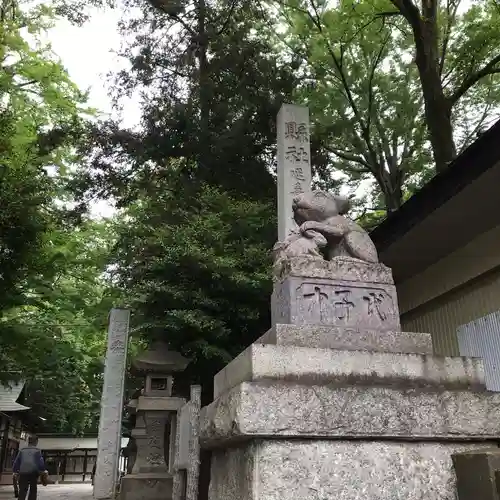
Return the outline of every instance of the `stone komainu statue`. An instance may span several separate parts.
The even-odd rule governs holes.
[[[351,206],[348,199],[323,191],[317,190],[308,193],[304,193],[294,198],[293,205],[294,219],[298,226],[298,230],[294,231],[282,242],[278,242],[273,249],[275,265],[288,258],[305,255],[315,258],[330,260],[335,257],[349,257],[372,263],[378,262],[377,250],[366,231],[353,221],[345,216]]]

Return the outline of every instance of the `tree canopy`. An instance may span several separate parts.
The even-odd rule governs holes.
[[[499,116],[500,89],[498,43],[499,12],[492,1],[479,1],[464,10],[465,2],[449,0],[440,4],[436,1],[422,2],[423,14],[413,1],[342,1],[337,4],[320,0],[289,1],[269,3],[275,18],[269,25],[275,42],[281,52],[300,58],[301,83],[296,93],[296,98],[309,105],[325,147],[332,155],[331,168],[345,172],[347,183],[356,183],[365,178],[374,179],[376,188],[373,204],[380,209],[394,210],[437,170],[443,170],[460,150],[468,145]],[[276,25],[282,25],[283,29],[275,30]]]

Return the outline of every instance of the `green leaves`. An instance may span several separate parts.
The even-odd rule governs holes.
[[[95,422],[99,396],[100,362],[104,347],[106,317],[109,306],[104,300],[105,287],[101,276],[109,234],[107,229],[100,230],[99,225],[76,228],[71,226],[67,212],[60,207],[71,197],[64,187],[76,157],[75,149],[83,129],[83,120],[91,114],[85,103],[85,97],[72,82],[43,39],[44,30],[52,24],[52,11],[43,6],[22,10],[13,3],[13,8],[3,14],[0,24],[0,146],[0,317],[0,380],[7,381],[17,372],[27,381],[27,405],[32,406],[37,415],[45,418],[49,430],[80,431]]]
[[[39,430],[78,432],[95,428],[97,422],[102,380],[103,360],[106,347],[106,330],[108,313],[113,304],[112,290],[102,276],[114,236],[112,227],[105,223],[87,223],[73,231],[53,230],[50,234],[50,240],[44,248],[51,264],[43,274],[43,286],[35,280],[31,282],[30,296],[38,300],[6,310],[0,325],[0,360],[6,368],[1,377],[9,377],[9,371],[21,370],[27,382],[27,403],[37,415],[46,419]]]
[[[300,70],[303,75],[302,82],[296,92],[296,99],[309,105],[314,121],[314,133],[330,155],[330,170],[321,173],[331,179],[343,172],[346,184],[352,183],[353,190],[360,180],[375,179],[377,190],[383,194],[385,205],[390,209],[396,209],[402,201],[402,190],[405,183],[424,168],[428,159],[424,136],[421,132],[421,105],[416,70],[410,65],[411,39],[400,31],[404,20],[394,17],[389,21],[381,13],[392,10],[387,1],[372,2],[342,2],[336,7],[307,2],[291,4],[287,1],[281,10],[279,20],[288,27],[285,33],[274,38],[278,49],[303,57]],[[322,181],[327,184],[333,182],[324,177]],[[419,155],[420,161],[414,159]]]
[[[329,155],[330,169],[322,168],[318,173],[323,184],[334,184],[339,177],[355,192],[360,181],[371,181],[376,189],[369,197],[373,202],[380,192],[387,210],[394,210],[403,202],[405,190],[426,180],[435,166],[442,168],[453,158],[447,157],[454,149],[453,138],[457,143],[459,151],[473,141],[479,132],[498,117],[498,74],[500,70],[499,11],[491,1],[475,2],[465,9],[458,1],[440,2],[437,18],[432,16],[435,0],[423,3],[421,13],[414,2],[409,9],[401,7],[411,2],[369,1],[346,1],[335,3],[296,0],[283,2],[266,2],[276,14],[267,34],[273,40],[278,51],[288,58],[299,58],[300,83],[294,98],[309,105],[314,122],[314,132],[317,142],[322,143]],[[447,135],[454,125],[454,135]]]
[[[266,328],[269,322],[268,307],[270,292],[270,250],[274,237],[274,219],[272,207],[267,204],[237,199],[213,187],[205,186],[198,191],[195,198],[184,199],[181,193],[168,195],[158,192],[156,196],[131,207],[121,229],[114,263],[116,267],[115,275],[130,301],[137,330],[148,338],[163,338],[193,360],[191,377],[204,384],[210,379],[207,369],[214,373]],[[163,221],[159,226],[155,220]]]

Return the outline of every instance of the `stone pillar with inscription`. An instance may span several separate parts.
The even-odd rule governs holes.
[[[311,183],[312,177],[310,159],[310,148],[309,111],[307,107],[290,104],[282,104],[277,117],[277,155],[278,225],[278,241],[284,241],[290,234],[298,229],[293,215],[293,201],[296,196],[311,191]],[[280,300],[279,295],[281,291],[274,286],[271,299],[272,323],[274,325],[281,320],[275,314],[277,310],[276,302]]]
[[[111,310],[109,321],[107,352],[105,362],[104,376],[99,427],[96,472],[94,483],[94,498],[99,499],[113,499],[118,481],[120,452],[121,448],[121,434],[124,387],[128,343],[130,310],[116,308]]]
[[[277,166],[278,200],[278,238],[282,242],[296,226],[293,216],[292,201],[296,195],[310,191],[311,181],[309,122],[309,111],[307,107],[290,104],[283,104],[277,118],[277,138],[278,160]]]
[[[120,494],[123,500],[167,500],[172,498],[173,478],[173,457],[175,453],[175,442],[178,411],[186,404],[185,399],[172,396],[173,380],[172,373],[184,370],[189,362],[177,352],[169,351],[165,343],[156,342],[144,353],[132,362],[134,370],[145,377],[145,386],[142,394],[138,399],[136,409],[136,425],[132,432],[137,448],[136,456],[131,474],[126,475],[122,480]]]
[[[209,500],[253,500],[257,499],[304,500],[338,499],[347,500],[455,500],[457,491],[452,455],[496,446],[500,438],[500,394],[486,391],[482,361],[476,358],[434,356],[430,333],[401,332],[396,292],[391,270],[378,261],[377,251],[367,233],[347,216],[349,202],[343,197],[317,190],[295,196],[292,210],[297,229],[278,242],[274,249],[273,325],[269,331],[226,366],[214,377],[214,402],[201,410],[199,436],[201,446],[212,451]]]

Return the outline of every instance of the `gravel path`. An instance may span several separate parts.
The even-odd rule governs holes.
[[[50,485],[46,487],[39,485],[38,490],[38,500],[92,500],[92,487],[90,483],[84,484],[72,484]],[[0,485],[0,500],[15,500],[12,487],[9,486],[5,487]]]

